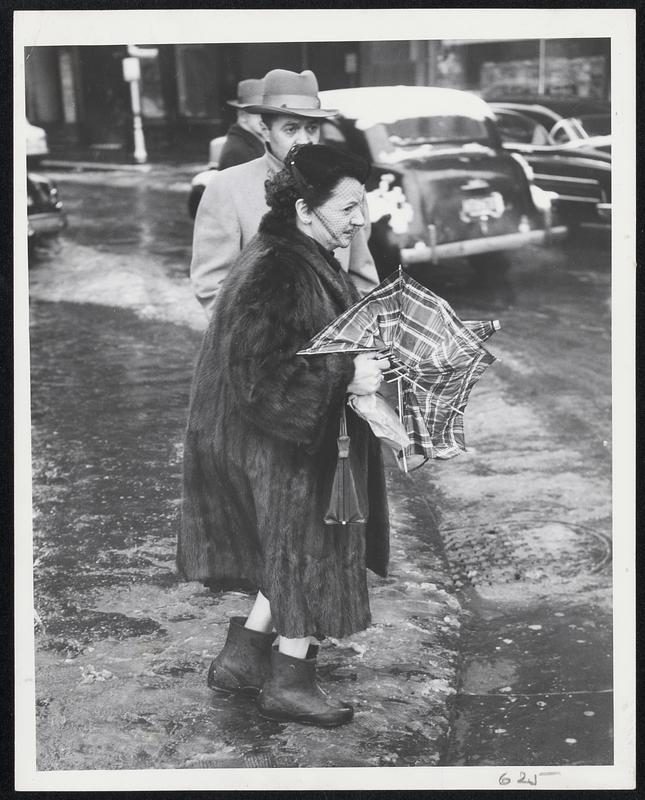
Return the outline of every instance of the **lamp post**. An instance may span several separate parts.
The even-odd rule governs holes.
[[[539,39],[538,64],[538,95],[544,95],[546,91],[546,39]]]
[[[141,48],[134,45],[128,45],[128,57],[123,59],[123,76],[125,81],[129,83],[130,87],[131,107],[133,116],[134,160],[141,165],[147,161],[147,153],[142,122],[141,107],[140,82],[141,78],[140,58],[155,58],[159,51],[155,48]]]

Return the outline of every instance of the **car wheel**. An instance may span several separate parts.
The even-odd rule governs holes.
[[[198,207],[205,188],[203,185],[192,186],[188,199],[188,211],[191,218],[195,219]]]

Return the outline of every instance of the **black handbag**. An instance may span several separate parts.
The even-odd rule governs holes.
[[[345,525],[351,523],[365,523],[366,519],[360,505],[353,474],[351,468],[349,458],[350,439],[347,432],[347,427],[345,407],[343,402],[341,413],[339,435],[337,440],[338,446],[338,459],[332,486],[329,505],[323,521],[327,525]]]

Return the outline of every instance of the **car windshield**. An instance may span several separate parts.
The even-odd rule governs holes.
[[[433,116],[411,117],[372,125],[374,138],[380,139],[383,144],[388,143],[389,149],[415,147],[420,145],[487,141],[488,133],[484,120],[469,117],[452,115],[453,116]]]

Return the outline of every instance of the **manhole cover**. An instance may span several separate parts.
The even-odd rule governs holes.
[[[456,586],[470,585],[476,588],[489,584],[519,584],[529,582],[533,584],[561,579],[573,579],[584,573],[591,574],[609,570],[611,563],[611,540],[609,534],[588,527],[561,521],[532,519],[506,522],[473,530],[444,530],[440,532]]]

